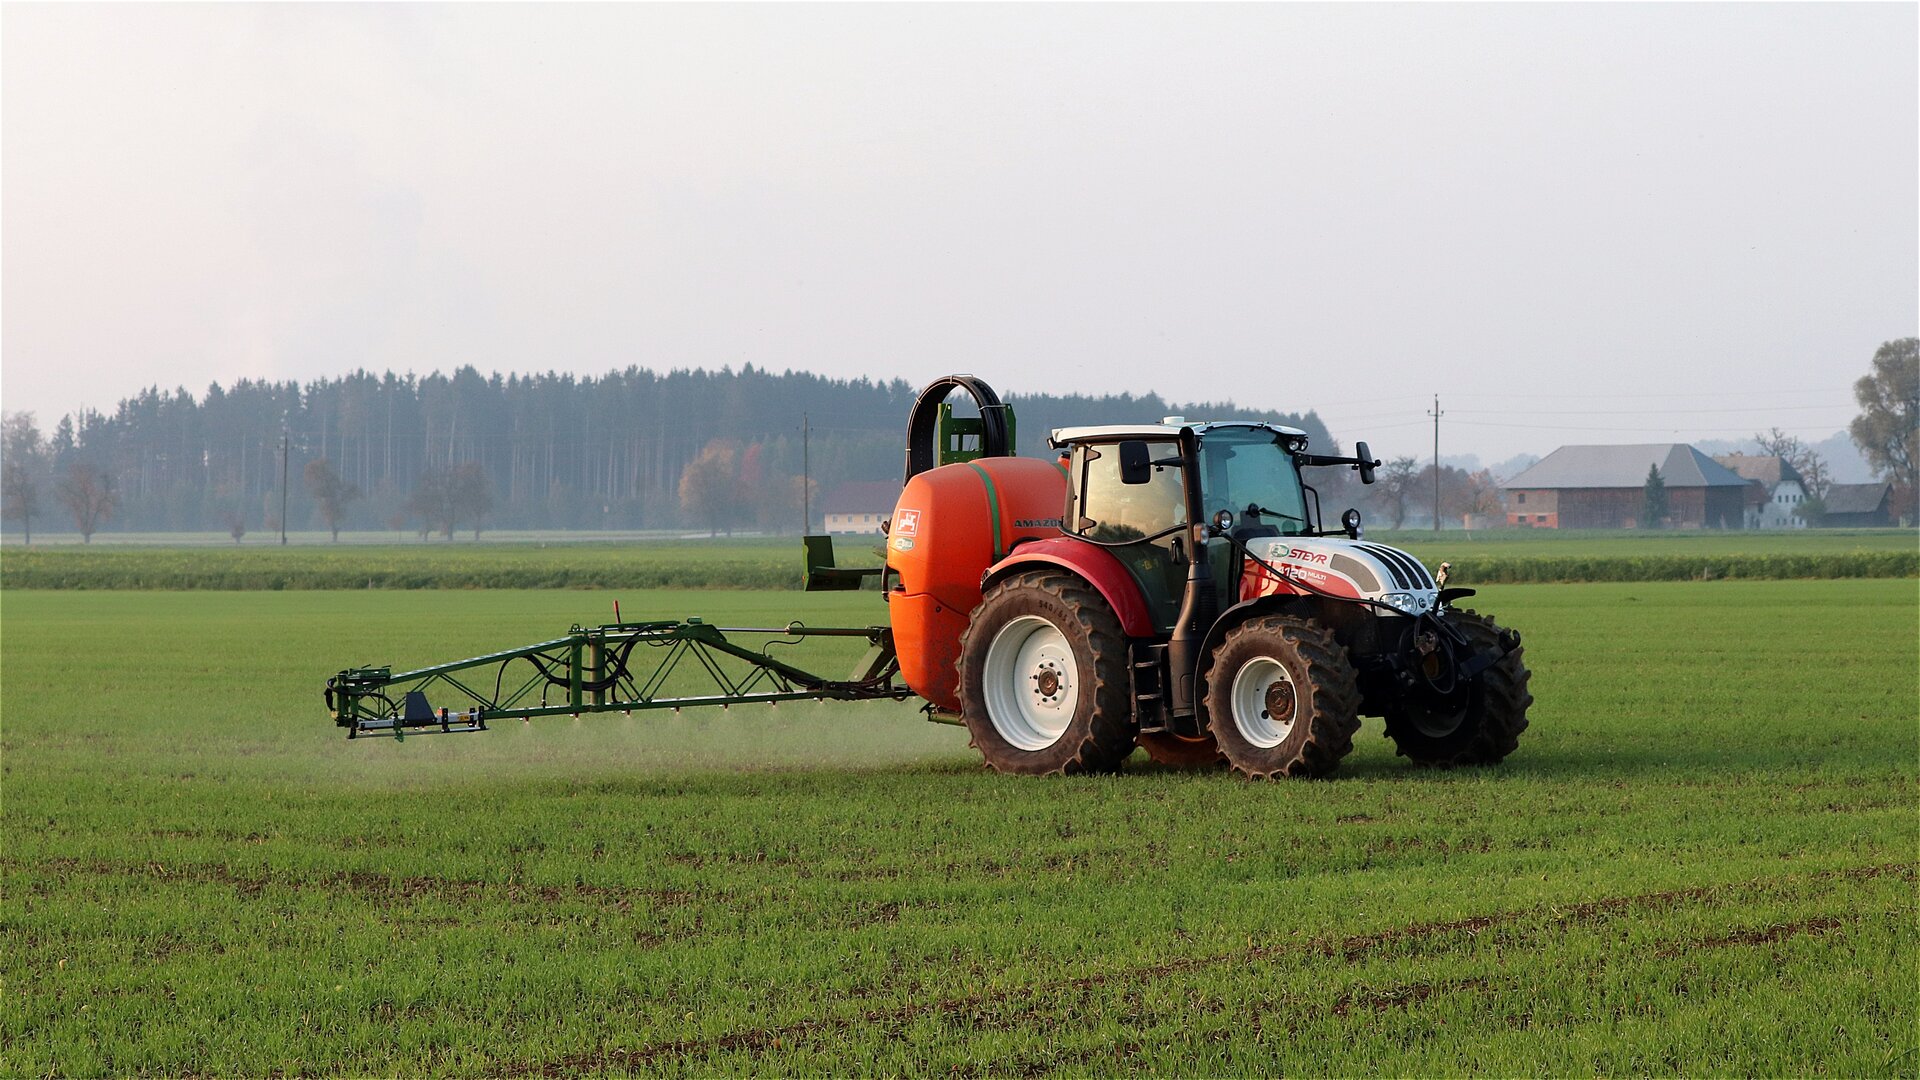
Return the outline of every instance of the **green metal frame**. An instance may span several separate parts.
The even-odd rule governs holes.
[[[859,589],[867,577],[882,575],[885,567],[855,568],[841,568],[836,566],[832,536],[824,534],[802,536],[805,564],[803,591],[850,591]]]
[[[985,426],[979,418],[954,416],[953,405],[942,402],[938,408],[935,431],[935,455],[939,465],[973,461],[982,457],[984,452],[980,442],[984,437]],[[1009,454],[1015,452],[1017,433],[1016,419],[1012,407],[1002,406],[1006,428]],[[973,439],[973,446],[967,446],[967,438]]]
[[[392,734],[481,731],[491,720],[591,713],[803,700],[903,700],[913,693],[897,681],[898,665],[889,627],[821,628],[794,622],[782,627],[719,627],[690,619],[571,628],[565,637],[439,665],[395,673],[388,667],[350,668],[327,680],[325,698],[331,718],[353,738],[370,733]],[[810,637],[859,637],[868,640],[869,650],[849,679],[830,679],[729,640],[727,634],[777,635],[764,648],[797,644]],[[680,671],[691,671],[711,692],[663,697],[669,677]],[[473,674],[491,668],[496,677],[491,695]],[[455,707],[429,705],[428,691],[457,702]],[[508,681],[509,668],[518,660],[531,672]],[[728,671],[722,658],[745,662],[745,670]]]

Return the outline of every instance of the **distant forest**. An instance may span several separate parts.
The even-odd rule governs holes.
[[[33,529],[72,531],[76,497],[102,511],[92,525],[98,531],[268,531],[277,530],[285,434],[288,527],[453,532],[457,529],[797,529],[801,521],[802,415],[809,421],[813,524],[820,522],[821,496],[843,482],[900,478],[907,412],[920,388],[903,381],[837,380],[804,373],[773,373],[750,365],[738,370],[617,371],[597,378],[560,374],[485,376],[470,367],[424,376],[360,373],[306,384],[242,381],[201,394],[152,388],[121,402],[111,414],[89,411],[61,418],[48,432],[19,415],[8,417],[5,448],[12,470],[35,489]],[[1245,410],[1230,403],[1172,403],[1155,396],[1063,396],[1002,390],[1016,410],[1019,452],[1042,456],[1048,430],[1069,425],[1156,420],[1163,416],[1258,418],[1305,429],[1317,449],[1333,446],[1318,416]]]

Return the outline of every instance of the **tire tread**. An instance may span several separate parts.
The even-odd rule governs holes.
[[[1519,737],[1529,726],[1527,712],[1534,700],[1530,690],[1531,674],[1524,661],[1524,645],[1520,645],[1481,674],[1481,717],[1471,737],[1447,752],[1432,752],[1411,748],[1393,716],[1389,714],[1386,734],[1395,741],[1397,755],[1408,757],[1419,765],[1442,769],[1499,763],[1518,748]],[[1502,628],[1490,617],[1465,608],[1453,610],[1453,619],[1477,649],[1497,647]]]
[[[1092,715],[1079,740],[1062,759],[1045,768],[1032,768],[1032,759],[1006,756],[996,747],[983,743],[974,730],[973,707],[965,707],[971,744],[996,771],[1043,775],[1068,775],[1116,772],[1135,747],[1135,723],[1127,677],[1128,652],[1124,630],[1105,598],[1082,578],[1063,570],[1045,569],[1015,575],[994,586],[981,606],[1013,590],[1037,590],[1060,602],[1079,624],[1093,654]],[[968,682],[967,664],[971,641],[980,623],[978,609],[961,637],[957,667],[964,702]]]
[[[1330,774],[1351,750],[1353,737],[1359,730],[1361,697],[1354,668],[1344,647],[1339,644],[1331,630],[1317,622],[1296,616],[1276,615],[1251,619],[1229,630],[1219,650],[1223,654],[1240,638],[1252,633],[1276,635],[1294,649],[1305,664],[1312,712],[1305,718],[1309,731],[1305,742],[1292,759],[1267,766],[1227,756],[1232,769],[1250,781],[1283,777],[1318,777]],[[1231,717],[1210,719],[1210,723],[1232,725]]]

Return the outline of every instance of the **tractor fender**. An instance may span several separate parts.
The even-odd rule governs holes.
[[[1018,571],[1041,566],[1058,566],[1084,579],[1107,601],[1128,636],[1142,638],[1158,636],[1143,595],[1125,566],[1111,553],[1091,542],[1060,536],[1021,543],[1006,557],[989,567],[982,579],[983,592],[997,582]]]
[[[1269,594],[1242,601],[1225,610],[1206,631],[1198,654],[1198,668],[1195,672],[1195,702],[1205,701],[1207,689],[1205,677],[1209,660],[1229,630],[1248,619],[1269,614],[1310,614],[1318,599],[1314,597],[1288,594]]]

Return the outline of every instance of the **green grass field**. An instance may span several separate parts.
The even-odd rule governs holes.
[[[9,589],[143,589],[592,588],[654,589],[664,587],[798,589],[802,574],[798,537],[708,540],[583,541],[562,543],[434,543],[215,547],[172,547],[127,544],[8,548],[0,556],[0,583]],[[1776,532],[1557,533],[1551,530],[1503,530],[1475,534],[1412,532],[1371,534],[1369,538],[1403,547],[1435,566],[1450,559],[1463,582],[1670,580],[1734,577],[1768,579],[1912,576],[1920,572],[1920,543],[1911,529]],[[836,553],[842,566],[877,566],[876,537],[837,537]]]
[[[1919,606],[1912,580],[1490,587],[1480,605],[1525,632],[1538,702],[1520,753],[1499,768],[1439,774],[1405,767],[1370,725],[1335,780],[1261,785],[1134,764],[1120,777],[1039,781],[985,773],[959,730],[922,723],[909,706],[790,706],[514,724],[480,735],[347,742],[323,715],[320,682],[349,663],[424,663],[539,639],[606,615],[610,594],[582,592],[0,593],[0,753],[4,767],[0,1072],[6,1075],[193,1074],[968,1073],[1644,1073],[1914,1075],[1919,1069],[1915,886]],[[879,622],[877,596],[694,592],[623,595],[628,618],[698,614],[717,621]]]

